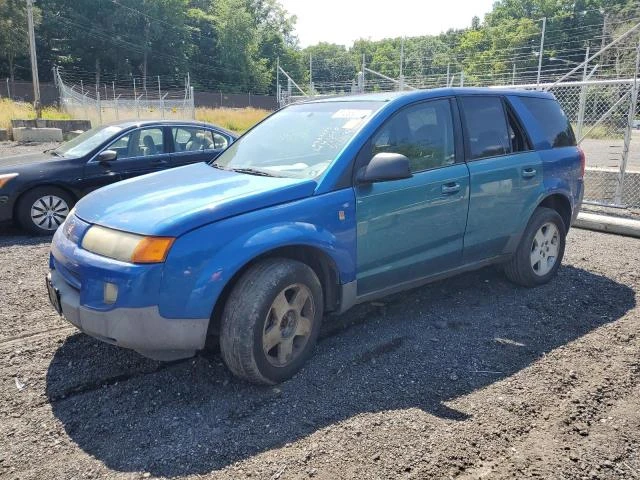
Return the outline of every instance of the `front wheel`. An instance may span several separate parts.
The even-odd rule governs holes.
[[[323,314],[323,298],[321,285],[314,271],[304,263],[282,258],[275,258],[261,261],[246,271],[232,290],[223,312],[220,336],[221,353],[226,365],[235,375],[254,383],[271,384],[279,383],[293,376],[302,366],[311,354],[317,338]]]
[[[35,188],[25,193],[19,200],[16,209],[17,220],[22,228],[32,233],[40,235],[53,234],[66,218],[74,204],[74,198],[65,191],[60,188],[49,186]]]
[[[553,209],[539,207],[534,212],[521,239],[520,243],[513,257],[505,266],[505,274],[512,282],[525,286],[532,287],[547,283],[555,276],[563,258],[566,236],[566,228],[560,215]]]

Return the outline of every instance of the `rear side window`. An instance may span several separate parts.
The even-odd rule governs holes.
[[[553,148],[556,148],[576,145],[576,139],[570,123],[557,101],[551,99],[528,97],[520,97],[522,102],[536,120],[545,138]]]
[[[504,110],[500,97],[471,96],[460,98],[464,116],[471,160],[508,154],[511,150],[511,142]]]

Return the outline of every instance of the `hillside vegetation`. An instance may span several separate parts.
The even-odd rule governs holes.
[[[149,81],[161,76],[163,88],[182,88],[187,71],[195,89],[229,92],[275,93],[276,60],[304,89],[309,88],[309,55],[313,57],[313,79],[317,92],[328,92],[350,88],[361,67],[364,54],[366,67],[395,78],[399,76],[400,38],[377,41],[359,39],[352,47],[323,43],[301,50],[295,35],[295,18],[286,12],[277,0],[76,0],[38,0],[36,18],[41,80],[51,79],[51,66],[58,65],[70,83],[109,85],[113,82],[130,86],[136,78],[139,88],[145,89]],[[448,69],[458,77],[464,69],[465,84],[507,81],[515,67],[519,79],[535,79],[543,17],[547,17],[545,46],[542,62],[544,72],[556,71],[583,60],[587,44],[594,50],[640,21],[640,3],[636,0],[498,0],[484,18],[469,18],[469,28],[405,39],[404,75],[428,86],[432,80],[441,83]],[[25,1],[21,0],[0,0],[0,78],[28,79],[30,70],[26,37]],[[599,60],[601,75],[632,71],[638,37],[634,36]],[[420,15],[428,7],[419,5]]]

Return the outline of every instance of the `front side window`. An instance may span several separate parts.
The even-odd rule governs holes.
[[[387,152],[403,154],[408,158],[412,172],[417,172],[437,168],[455,163],[455,152],[453,126],[450,102],[447,98],[422,103],[403,109],[386,122],[380,130],[373,136],[371,156],[381,152]]]
[[[385,103],[377,101],[332,101],[328,102],[308,103],[289,106],[279,111],[252,129],[235,142],[215,160],[215,165],[223,169],[240,170],[250,173],[299,178],[316,178],[323,174],[328,167],[361,127]]]
[[[113,142],[107,149],[114,150],[118,153],[118,159],[123,159],[156,155],[165,153],[162,128],[146,128],[133,131]]]
[[[508,130],[502,100],[498,97],[471,96],[460,98],[463,109],[466,127],[466,133],[468,140],[471,160],[503,155],[511,152],[511,140]]]

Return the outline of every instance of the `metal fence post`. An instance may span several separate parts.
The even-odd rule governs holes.
[[[11,99],[11,94],[9,82],[9,78],[7,77],[6,81],[7,89],[8,99]]]
[[[192,119],[196,120],[195,119],[195,109],[194,92],[194,88],[192,85],[190,88],[190,103],[192,115]]]
[[[102,125],[102,114],[101,103],[100,92],[98,88],[96,92],[97,99],[96,106],[97,106],[98,114],[99,124]]]
[[[637,104],[638,90],[638,76],[640,72],[640,43],[639,41],[636,53],[635,71],[631,90],[631,94],[626,126],[625,130],[621,164],[618,179],[615,196],[615,201],[616,205],[622,205],[623,197],[624,183],[630,147],[633,126]]]

